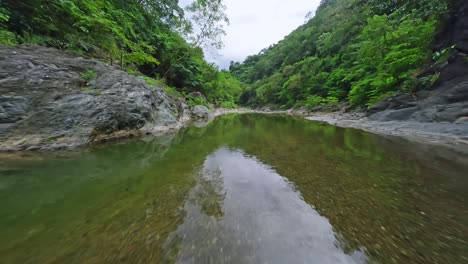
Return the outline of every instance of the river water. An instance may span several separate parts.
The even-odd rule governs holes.
[[[279,263],[468,263],[468,156],[442,147],[412,143],[399,138],[383,137],[352,129],[345,129],[291,117],[246,114],[221,116],[205,127],[189,127],[176,134],[150,139],[141,139],[100,146],[73,153],[26,154],[22,157],[4,155],[0,157],[0,263]]]

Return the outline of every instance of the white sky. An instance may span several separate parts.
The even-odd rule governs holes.
[[[224,0],[227,9],[226,11],[231,23],[226,29],[227,34],[224,38],[225,47],[218,51],[218,55],[211,54],[207,54],[208,59],[216,63],[222,68],[227,68],[231,60],[242,62],[248,55],[257,54],[260,50],[278,42],[299,26],[305,22],[305,17],[310,10],[314,13],[321,0]]]

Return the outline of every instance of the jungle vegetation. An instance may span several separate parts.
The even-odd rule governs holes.
[[[203,47],[219,48],[223,45],[220,40],[224,32],[224,27],[228,22],[222,0],[194,0],[190,5],[183,7],[176,0],[22,0],[1,0],[0,5],[0,45],[32,44],[41,45],[88,55],[119,66],[131,73],[140,75],[153,84],[159,84],[174,94],[183,95],[198,91],[203,93],[215,106],[234,107],[241,90],[239,82],[226,71],[219,71],[217,67],[205,61]]]
[[[412,92],[432,86],[438,80],[438,73],[423,74],[429,65],[441,64],[446,61],[453,47],[447,47],[434,51],[434,39],[444,22],[450,14],[451,0],[420,0],[416,1],[394,0],[322,0],[321,4],[314,16],[280,42],[265,49],[259,53],[248,57],[243,63],[231,62],[230,73],[243,83],[244,91],[240,99],[241,104],[256,106],[273,105],[285,108],[298,107],[314,108],[326,105],[336,108],[341,101],[348,101],[352,107],[368,107],[382,99],[399,92]]]
[[[306,22],[281,41],[253,55],[247,57],[244,62],[232,62],[228,71],[222,71],[205,60],[203,48],[220,48],[224,27],[228,22],[222,0],[194,0],[190,5],[182,7],[178,0],[22,0],[3,0],[0,4],[0,44],[6,45],[27,44],[37,44],[89,55],[120,66],[131,73],[139,74],[150,83],[164,87],[170,93],[180,96],[186,96],[193,92],[202,92],[214,106],[233,107],[240,105],[255,107],[270,105],[284,108],[299,107],[313,108],[326,106],[332,109],[338,107],[339,102],[347,101],[353,107],[369,107],[380,100],[401,92],[412,92],[434,86],[439,76],[436,70],[427,75],[427,68],[435,69],[446,62],[455,47],[434,48],[433,41],[450,15],[454,0],[323,0],[315,14],[307,17]],[[189,103],[203,103],[187,97]]]

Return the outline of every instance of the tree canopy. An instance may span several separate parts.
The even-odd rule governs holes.
[[[354,106],[370,106],[376,102],[399,91],[411,91],[434,84],[438,74],[419,79],[418,73],[425,67],[434,62],[433,40],[441,23],[449,12],[449,1],[439,0],[406,1],[394,0],[323,0],[314,17],[286,37],[281,41],[256,55],[249,56],[243,63],[231,63],[230,72],[247,87],[241,98],[241,103],[256,106],[270,104],[284,107],[305,106],[311,108],[321,105],[336,105],[340,101],[347,100]]]
[[[216,103],[234,106],[240,92],[239,82],[232,78],[223,78],[230,73],[218,71],[216,67],[205,60],[202,47],[207,46],[220,47],[219,37],[224,34],[223,25],[228,21],[225,14],[225,8],[221,0],[195,0],[186,11],[179,4],[179,0],[83,0],[79,1],[69,0],[2,0],[0,4],[0,44],[6,45],[25,44],[37,44],[89,55],[119,65],[124,69],[132,73],[139,72],[151,78],[160,79],[183,94],[195,91],[207,92],[206,96],[213,99]],[[225,80],[230,80],[229,86],[224,85]],[[214,96],[223,93],[230,96]],[[229,91],[225,87],[234,88]],[[222,101],[229,99],[229,103]]]

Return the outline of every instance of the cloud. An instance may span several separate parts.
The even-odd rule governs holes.
[[[321,0],[290,0],[286,1],[282,0],[224,0],[227,7],[227,14],[231,23],[226,29],[227,34],[224,38],[225,47],[215,55],[208,52],[207,57],[209,60],[217,64],[222,68],[227,68],[230,61],[243,61],[248,55],[257,54],[260,50],[278,42],[299,26],[305,22],[305,17],[308,12],[316,10]]]

